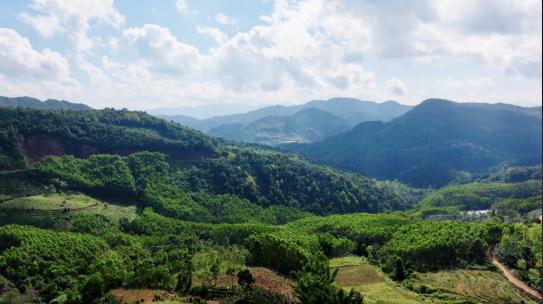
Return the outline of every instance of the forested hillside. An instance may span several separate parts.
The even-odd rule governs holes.
[[[364,289],[339,287],[336,269],[330,267],[329,258],[362,259],[368,268],[382,276],[388,286],[419,299],[442,299],[444,292],[420,286],[421,276],[443,270],[476,269],[492,273],[484,252],[496,244],[497,254],[533,288],[539,288],[541,280],[540,234],[533,233],[541,224],[510,222],[499,216],[475,223],[460,221],[428,221],[426,215],[444,211],[483,208],[509,210],[519,205],[524,213],[539,208],[534,203],[541,191],[536,168],[506,167],[485,175],[466,175],[464,184],[452,185],[435,192],[413,188],[396,181],[379,181],[308,162],[298,156],[256,145],[242,145],[212,138],[200,132],[160,120],[141,112],[106,110],[64,111],[1,108],[0,127],[3,137],[1,153],[5,164],[0,173],[0,303],[126,303],[120,295],[145,295],[144,301],[163,303],[204,303],[208,301],[243,304],[312,304],[323,303],[354,304],[378,302],[374,294],[365,295]],[[500,302],[515,298],[530,303],[528,298],[506,285],[503,294],[484,291]]]
[[[360,124],[350,131],[313,144],[285,145],[285,149],[297,151],[312,159],[331,165],[381,179],[396,179],[409,184],[421,187],[431,186],[440,187],[453,180],[460,171],[476,173],[484,172],[503,162],[522,164],[538,164],[541,160],[541,108],[523,108],[511,105],[495,104],[465,104],[444,100],[432,99],[423,102],[404,115],[387,123],[377,122],[366,122]]]
[[[124,155],[134,152],[145,150],[167,152],[172,158],[181,159],[197,159],[217,156],[217,141],[197,131],[158,119],[145,113],[123,110],[119,111],[108,109],[102,110],[69,111],[41,110],[14,108],[0,108],[0,138],[2,139],[0,148],[1,170],[24,168],[30,162],[36,162],[44,155],[57,155],[70,154],[80,157],[86,157],[95,153],[114,153]]]

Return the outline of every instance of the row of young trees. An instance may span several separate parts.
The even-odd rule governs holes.
[[[103,296],[107,290],[119,287],[138,287],[172,289],[186,291],[191,285],[192,268],[190,251],[186,244],[172,244],[177,246],[154,248],[145,242],[137,238],[118,235],[109,239],[85,234],[66,232],[56,232],[25,226],[8,225],[0,228],[0,275],[8,280],[21,292],[30,289],[37,291],[35,303],[48,303],[52,301],[72,303],[90,303]]]
[[[542,281],[542,242],[541,225],[537,224],[526,225],[522,224],[513,224],[504,227],[502,236],[499,244],[497,248],[497,253],[499,258],[510,267],[516,270],[518,274],[524,281],[529,283],[533,287],[543,292]]]

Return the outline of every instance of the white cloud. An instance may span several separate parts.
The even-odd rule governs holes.
[[[171,33],[168,28],[161,27],[157,25],[150,24],[146,24],[142,27],[125,29],[123,33],[123,40],[131,46],[135,46],[145,62],[149,63],[149,67],[158,72],[178,75],[183,74],[203,68],[205,64],[203,58],[195,47],[178,41]]]
[[[176,0],[175,4],[178,11],[182,13],[187,13],[189,12],[189,8],[188,4],[186,0]]]
[[[392,75],[385,75],[386,82],[383,88],[376,84],[374,75],[382,72],[378,69],[368,69],[365,62],[370,59],[383,65],[390,61],[400,61],[405,70],[412,64],[428,66],[430,73],[436,73],[434,65],[439,63],[447,69],[456,69],[457,62],[478,62],[484,70],[512,77],[541,77],[541,71],[535,63],[541,62],[541,43],[527,26],[514,27],[509,25],[485,27],[481,24],[459,25],[455,20],[466,17],[455,1],[444,2],[420,1],[407,3],[397,0],[391,2],[355,1],[346,0],[338,1],[311,0],[303,1],[276,0],[272,14],[264,17],[267,24],[253,27],[246,32],[239,32],[229,37],[217,28],[200,26],[196,29],[198,33],[210,36],[218,44],[206,53],[180,41],[166,29],[152,24],[126,30],[123,35],[131,47],[135,46],[139,53],[138,66],[148,71],[148,86],[170,88],[156,91],[164,102],[175,99],[172,92],[192,101],[218,100],[251,101],[265,103],[285,103],[337,96],[351,96],[375,100],[398,97],[411,101],[435,96],[444,97],[457,96],[446,88],[453,88],[451,82],[442,83],[444,95],[437,94],[424,86],[414,87],[412,83],[407,84]],[[491,84],[483,83],[475,88],[485,101],[485,92],[481,87],[496,88],[495,82],[505,83],[507,79],[502,77]],[[527,19],[536,18],[522,3],[522,9],[512,10],[516,14],[527,14]],[[469,18],[486,17],[487,11],[474,8]],[[497,8],[491,16],[510,18]],[[418,76],[434,82],[440,81],[429,74]],[[513,96],[498,90],[505,99]],[[530,81],[526,86],[537,87],[537,83]],[[492,100],[498,94],[487,94]],[[523,22],[529,24],[525,17]]]
[[[69,75],[69,68],[68,61],[60,54],[49,49],[45,49],[41,52],[34,49],[28,39],[19,35],[16,31],[6,28],[0,28],[0,73],[10,77],[21,78],[28,78],[57,80],[66,79]]]
[[[404,95],[407,91],[407,87],[403,82],[398,79],[394,77],[395,78],[392,78],[387,81],[387,88],[389,91],[390,92],[396,95]]]
[[[88,51],[94,44],[93,39],[87,35],[92,22],[100,22],[118,28],[124,23],[124,17],[117,11],[113,5],[113,0],[80,0],[76,1],[68,0],[32,0],[30,7],[35,11],[34,15],[24,12],[19,15],[20,19],[31,26],[42,35],[46,37],[50,37],[58,33],[64,33],[68,34],[75,44],[78,51]]]
[[[202,34],[210,36],[213,40],[219,44],[223,44],[227,41],[228,37],[228,36],[217,28],[211,27],[204,27],[198,26],[196,31],[200,34]]]
[[[68,62],[62,55],[49,49],[45,49],[41,51],[35,50],[28,39],[20,35],[14,30],[7,28],[0,28],[0,90],[3,95],[19,96],[23,95],[41,97],[72,96],[80,90],[79,83],[70,76],[70,70]]]
[[[231,17],[222,13],[218,13],[215,18],[216,21],[221,24],[226,25],[233,25],[237,24],[239,20]]]
[[[83,1],[84,6],[75,8],[69,0],[33,0],[34,14],[24,13],[19,17],[48,37],[64,33],[76,41],[78,51],[88,49],[98,40],[103,41],[102,53],[78,56],[75,61],[79,69],[87,74],[90,80],[84,96],[102,102],[113,100],[141,108],[152,101],[154,106],[167,106],[185,102],[204,103],[213,102],[288,103],[339,96],[350,96],[373,100],[396,98],[412,102],[429,97],[439,97],[455,99],[485,100],[539,104],[541,85],[541,3],[537,0],[514,1],[468,0],[366,1],[350,0],[275,0],[272,11],[266,16],[261,16],[262,23],[244,31],[232,32],[237,26],[227,27],[229,35],[217,28],[207,25],[195,26],[195,32],[215,40],[213,47],[204,51],[189,43],[190,36],[176,37],[168,28],[151,23],[123,29],[123,18],[110,1]],[[104,23],[120,29],[120,36],[106,37],[89,37],[90,30],[95,23]],[[236,25],[241,21],[219,12],[213,19],[223,25]],[[175,1],[179,12],[188,13],[190,9],[186,1]],[[52,56],[44,50],[37,52],[43,57]],[[70,72],[62,72],[64,80]]]

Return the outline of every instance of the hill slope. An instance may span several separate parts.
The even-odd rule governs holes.
[[[244,126],[240,123],[235,123],[222,125],[207,132],[211,135],[244,142],[264,144],[274,146],[280,144],[291,142],[295,142],[308,143],[322,140],[327,137],[349,130],[349,125],[342,119],[328,112],[315,108],[308,108],[299,111],[290,116],[269,116],[261,118]]]
[[[8,97],[0,96],[0,106],[11,107],[16,107],[38,109],[68,110],[80,111],[92,108],[84,104],[78,103],[73,103],[63,100],[48,99],[42,102],[38,99],[30,97]]]
[[[186,218],[209,219],[208,213],[184,193],[190,192],[207,193],[215,195],[231,194],[248,200],[252,203],[265,207],[272,205],[283,205],[317,213],[364,211],[374,212],[409,208],[422,193],[412,192],[409,188],[397,183],[379,183],[369,179],[312,164],[287,154],[263,148],[248,147],[241,145],[226,145],[200,132],[158,119],[142,112],[109,109],[101,110],[67,111],[41,110],[14,108],[0,108],[0,135],[2,139],[0,147],[1,171],[5,171],[0,180],[0,194],[11,195],[24,193],[28,195],[37,194],[51,184],[68,191],[82,191],[96,196],[134,198],[145,206],[151,206],[166,214]],[[138,175],[138,170],[143,170],[152,164],[159,170],[148,177]],[[32,166],[40,168],[35,175],[12,171]],[[42,158],[49,155],[71,155],[57,158]],[[201,214],[196,215],[186,210],[200,210]],[[147,154],[138,154],[139,151],[162,152]],[[134,191],[134,183],[141,185]],[[208,203],[209,199],[203,199],[202,203]]]
[[[18,108],[0,107],[0,150],[1,170],[24,168],[27,161],[36,162],[44,155],[57,155],[70,154],[80,157],[85,157],[97,153],[111,153],[125,155],[133,152],[145,150],[167,152],[172,158],[181,159],[194,159],[216,156],[216,141],[200,132],[183,127],[177,124],[166,122],[141,112],[106,110],[67,111],[39,110]]]
[[[431,99],[422,103],[404,115],[387,123],[377,122],[367,122],[357,125],[353,130],[327,139],[319,143],[303,145],[288,145],[283,148],[298,151],[319,161],[341,168],[355,171],[364,175],[387,179],[396,179],[417,186],[443,186],[453,179],[455,171],[482,172],[504,161],[531,164],[539,163],[541,158],[541,116],[526,112],[534,112],[529,109],[510,105],[468,104],[436,99]]]

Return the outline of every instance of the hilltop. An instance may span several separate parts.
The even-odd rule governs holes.
[[[455,178],[456,172],[463,171],[475,173],[484,172],[501,163],[506,162],[526,165],[539,163],[541,159],[541,108],[526,108],[503,104],[461,103],[437,99],[431,99],[423,102],[405,114],[389,122],[365,122],[357,125],[350,131],[329,138],[319,143],[284,145],[285,149],[299,152],[311,159],[343,169],[382,179],[396,179],[415,186],[424,187],[430,186],[437,187],[443,186]]]

